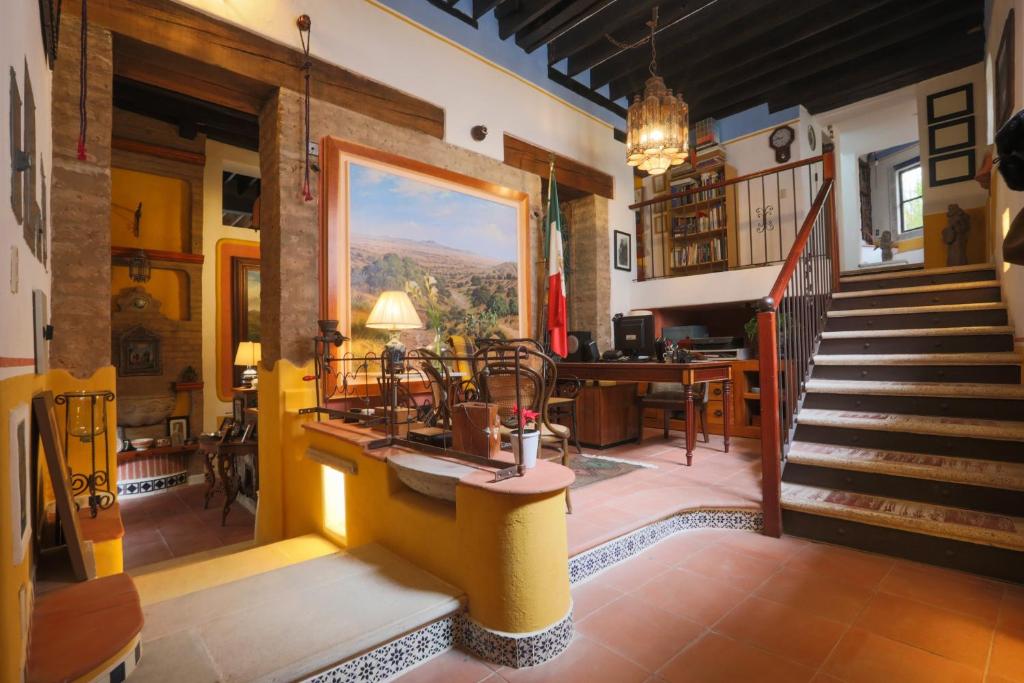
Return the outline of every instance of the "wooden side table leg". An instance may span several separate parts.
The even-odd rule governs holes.
[[[204,451],[204,475],[207,485],[207,489],[204,495],[204,509],[207,509],[211,498],[214,494],[216,486],[216,476],[214,466],[214,461],[216,457],[216,453],[212,451]]]
[[[733,409],[732,398],[732,380],[723,380],[723,431],[724,451],[728,454],[730,443],[731,421]]]
[[[578,436],[577,409],[577,404],[574,402],[571,407],[571,420],[573,440],[578,454],[582,454],[582,451]]]
[[[226,518],[229,512],[231,506],[237,497],[239,489],[239,485],[234,456],[225,454],[218,453],[218,467],[222,484],[223,485],[226,497],[222,512],[222,526],[226,526]]]
[[[686,443],[686,454],[687,466],[692,466],[692,454],[695,444],[695,411],[693,391],[693,386],[690,384],[684,384],[684,390],[686,409],[686,431],[685,435]]]

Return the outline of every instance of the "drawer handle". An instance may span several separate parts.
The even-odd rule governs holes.
[[[716,409],[714,412],[715,417],[722,417],[723,415],[723,411],[719,409]]]

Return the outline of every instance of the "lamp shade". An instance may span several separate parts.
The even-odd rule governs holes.
[[[261,346],[260,342],[244,341],[239,343],[233,365],[249,367],[256,366],[261,360]]]
[[[409,297],[404,291],[392,290],[382,292],[366,320],[366,327],[374,329],[397,330],[422,328],[422,323]]]

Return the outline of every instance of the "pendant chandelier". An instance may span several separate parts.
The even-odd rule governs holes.
[[[666,172],[670,166],[682,164],[688,158],[689,146],[688,106],[681,96],[673,94],[672,90],[667,88],[663,79],[657,73],[655,34],[657,29],[658,11],[655,6],[649,26],[651,30],[650,36],[643,42],[650,41],[651,49],[650,78],[646,81],[643,96],[636,94],[628,110],[627,155],[627,164],[647,172],[651,175],[660,175]]]

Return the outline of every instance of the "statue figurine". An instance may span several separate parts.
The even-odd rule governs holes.
[[[947,266],[967,265],[967,241],[970,228],[970,217],[956,204],[949,204],[947,212],[948,225],[942,230],[942,238],[947,247]]]
[[[893,260],[893,242],[891,232],[887,230],[882,232],[879,239],[879,243],[875,245],[875,249],[881,249],[882,253],[882,261],[887,262]]]

